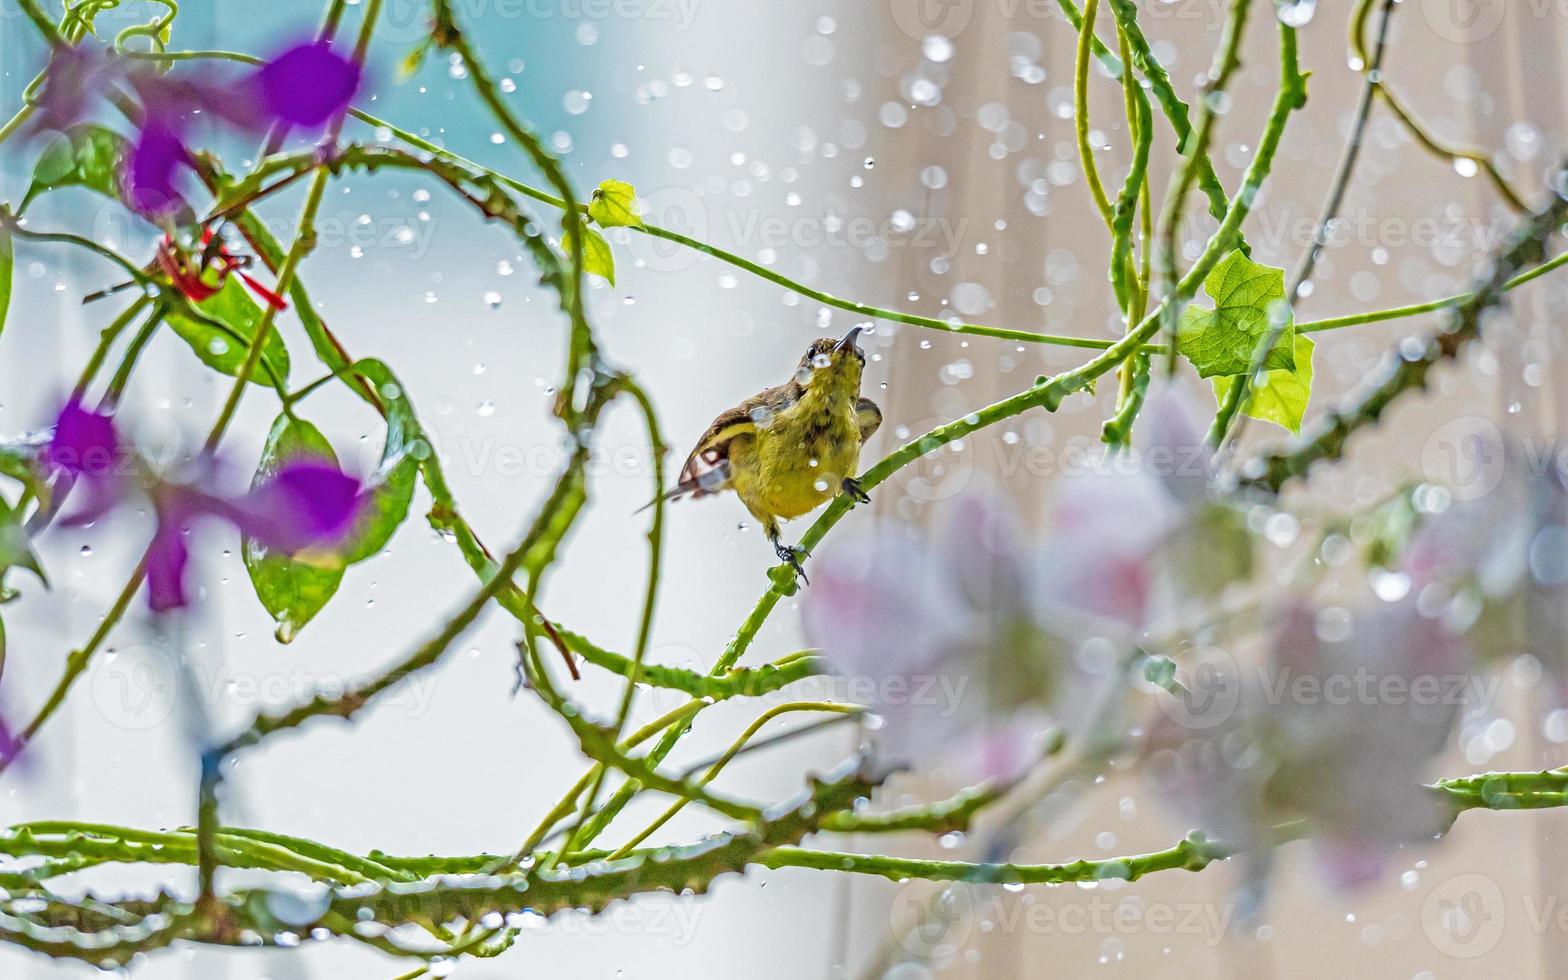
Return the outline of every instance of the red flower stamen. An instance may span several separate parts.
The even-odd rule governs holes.
[[[243,270],[249,259],[232,255],[221,241],[214,255],[208,255],[208,249],[214,238],[212,229],[205,229],[201,241],[203,253],[201,260],[193,263],[192,258],[180,249],[169,235],[164,236],[157,253],[157,261],[160,267],[182,294],[199,304],[215,294],[224,286],[230,273],[234,273],[263,301],[279,311],[287,308],[287,302],[274,291],[268,288]],[[208,283],[204,277],[210,259],[216,272],[216,285]]]

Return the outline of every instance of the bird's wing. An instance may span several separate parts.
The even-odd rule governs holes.
[[[882,423],[882,414],[875,402],[868,398],[860,397],[856,404],[856,417],[862,444],[871,437]]]
[[[755,434],[759,421],[778,398],[776,389],[769,389],[718,415],[704,433],[682,467],[676,489],[671,494],[701,496],[718,492],[728,487],[730,477],[728,467],[730,448],[735,438]]]

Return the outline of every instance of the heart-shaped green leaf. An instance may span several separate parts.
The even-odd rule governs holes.
[[[371,500],[348,538],[344,561],[351,564],[365,560],[383,549],[408,515],[422,458],[428,456],[429,445],[399,384],[395,380],[384,379],[375,386],[387,409],[387,433],[380,466],[365,486]]]
[[[1240,407],[1241,412],[1250,417],[1279,424],[1294,434],[1299,435],[1312,388],[1314,342],[1307,335],[1296,335],[1294,346],[1294,369],[1267,370],[1260,379],[1250,387],[1246,400]],[[1217,399],[1221,405],[1225,402],[1233,385],[1240,382],[1240,376],[1221,376],[1211,379]]]
[[[242,557],[259,600],[278,624],[276,634],[279,642],[288,643],[323,608],[336,592],[344,573],[344,563],[341,558],[324,561],[303,561],[289,555],[274,552],[248,536],[242,539]],[[337,465],[336,455],[319,429],[308,422],[281,414],[271,429],[251,486],[258,486],[270,479],[288,462],[313,458]]]
[[[1177,338],[1178,351],[1192,362],[1202,377],[1242,374],[1249,370],[1255,351],[1273,328],[1282,328],[1263,365],[1270,370],[1293,368],[1294,328],[1281,269],[1255,263],[1236,250],[1216,265],[1204,281],[1204,290],[1215,303],[1214,310],[1189,305],[1180,316]]]
[[[109,129],[93,124],[82,124],[72,127],[59,135],[44,151],[35,165],[32,182],[21,204],[23,210],[38,195],[47,191],[68,186],[83,186],[109,196],[116,196],[117,168],[127,143],[124,137]]]
[[[588,210],[589,216],[602,227],[630,226],[643,227],[643,222],[635,208],[636,195],[633,185],[619,180],[609,179],[602,182],[592,194]]]
[[[583,226],[585,231],[583,254],[584,271],[605,279],[613,286],[615,282],[614,260],[609,244],[600,233],[590,227]],[[562,249],[569,257],[571,252],[571,234],[569,228],[563,235]]]
[[[218,292],[194,307],[207,319],[194,319],[179,311],[169,313],[167,320],[172,329],[189,344],[198,357],[211,368],[229,376],[236,376],[247,355],[247,350],[262,320],[262,310],[236,279],[230,278]],[[261,385],[280,387],[288,378],[290,367],[289,353],[278,331],[273,328],[264,342],[261,364],[249,380]]]

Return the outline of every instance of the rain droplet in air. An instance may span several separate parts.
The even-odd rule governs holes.
[[[1281,22],[1287,26],[1294,28],[1301,28],[1306,26],[1313,18],[1318,0],[1286,0],[1278,6],[1278,16]]]
[[[922,42],[922,54],[927,60],[937,63],[942,63],[948,61],[954,53],[953,43],[950,39],[942,35],[929,35]]]

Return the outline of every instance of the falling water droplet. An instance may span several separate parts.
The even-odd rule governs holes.
[[[1301,28],[1309,24],[1315,13],[1317,0],[1286,0],[1278,6],[1278,16],[1281,22],[1292,28]]]

